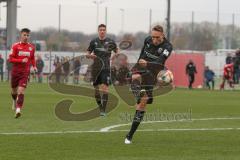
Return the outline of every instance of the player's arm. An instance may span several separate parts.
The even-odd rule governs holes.
[[[95,59],[97,57],[93,52],[95,48],[94,42],[93,39],[90,43],[89,48],[88,46],[86,57],[88,58]]]
[[[140,64],[140,66],[145,67],[146,67],[148,63],[145,59],[141,58],[138,60],[138,64]]]
[[[170,44],[166,44],[166,46],[165,46],[163,51],[161,55],[160,53],[159,59],[157,59],[157,63],[164,66],[166,61],[170,56],[172,52],[173,49],[171,44],[169,43]]]
[[[9,57],[9,62],[12,63],[27,63],[28,61],[28,59],[27,58],[21,59],[16,57],[18,52],[18,51],[15,45],[13,45],[11,49],[11,51]]]
[[[140,66],[146,67],[147,65],[147,61],[145,60],[146,56],[145,52],[144,54],[145,48],[147,37],[144,42],[144,44],[141,50],[140,55],[137,62],[139,62],[137,63],[141,65]]]
[[[116,43],[114,41],[112,42],[114,46],[112,51],[115,53],[111,55],[111,60],[113,60],[119,53],[119,48],[118,48]]]

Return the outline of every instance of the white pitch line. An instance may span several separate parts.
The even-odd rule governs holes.
[[[100,133],[100,131],[47,131],[45,132],[4,132],[6,133],[2,132],[2,134],[0,131],[0,135],[40,135],[55,134],[68,134],[83,133]]]
[[[146,124],[153,123],[166,123],[170,122],[168,123],[175,122],[185,122],[200,121],[218,120],[236,120],[240,119],[240,117],[226,117],[222,118],[208,118],[196,119],[184,120],[180,120],[176,121],[178,120],[162,121],[143,121],[142,123]],[[111,130],[112,129],[125,126],[131,125],[133,123],[128,123],[124,124],[119,124],[106,127],[105,127],[99,130],[102,132],[107,132]]]
[[[42,135],[59,134],[73,134],[90,133],[104,133],[121,132],[126,132],[129,130],[112,130],[105,132],[103,132],[98,130],[96,131],[64,131],[42,132],[12,132],[0,133],[0,135],[8,135],[6,136],[13,135]],[[240,128],[174,128],[170,129],[152,129],[138,130],[138,132],[166,132],[173,131],[171,132],[180,131],[216,131],[233,130],[240,130]]]
[[[87,133],[103,133],[108,132],[106,133],[113,132],[125,132],[129,130],[110,130],[112,129],[124,126],[131,125],[131,123],[127,123],[129,124],[120,124],[107,127],[103,128],[99,130],[79,131],[55,131],[37,132],[0,132],[0,135],[39,135],[58,134],[70,134]],[[171,129],[153,129],[137,130],[140,132],[152,132],[169,131],[212,131],[231,130],[240,130],[240,128],[175,128]],[[193,121],[199,121],[218,120],[236,120],[240,119],[240,117],[226,117],[224,118],[211,118],[195,119],[191,119],[191,123]],[[142,122],[146,124],[149,123],[158,123],[165,122],[163,123],[170,122],[180,122],[178,121],[145,121],[147,122]],[[187,120],[182,120],[183,123],[183,121],[188,122]]]
[[[139,131],[142,132],[163,132],[167,131],[165,132],[172,131],[216,131],[231,130],[240,130],[240,128],[174,128],[170,129],[151,129],[137,130],[139,133]],[[130,130],[112,130],[109,132],[115,132],[126,131],[126,132]]]

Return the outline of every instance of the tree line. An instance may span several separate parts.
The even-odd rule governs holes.
[[[216,23],[206,22],[191,24],[193,23],[173,23],[171,29],[171,42],[173,43],[174,49],[179,50],[195,50],[204,51],[218,49],[234,49],[239,47],[240,41],[240,28],[236,26],[230,25],[221,25],[217,26]],[[85,51],[89,44],[90,40],[97,36],[97,34],[85,34],[82,32],[73,32],[66,30],[61,30],[61,32],[54,28],[47,27],[32,32],[31,38],[34,42],[36,40],[45,41],[47,50],[62,51]],[[117,35],[109,33],[108,36],[118,42],[122,40],[131,40],[133,44],[131,48],[133,50],[138,50],[142,47],[144,40],[150,33],[140,31],[142,32],[130,33],[122,33]]]

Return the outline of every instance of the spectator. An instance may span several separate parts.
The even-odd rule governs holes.
[[[195,74],[197,74],[196,66],[195,65],[193,61],[191,60],[189,60],[189,62],[186,66],[186,74],[188,75],[189,83],[188,88],[191,89],[192,89],[192,84],[194,83],[195,79]]]
[[[64,79],[64,83],[68,83],[68,78],[70,70],[70,65],[68,56],[67,58],[66,56],[63,60],[63,65]]]
[[[32,64],[30,64],[30,69],[31,67],[30,72],[30,76],[29,74],[30,78],[29,76],[29,82],[32,81],[32,82],[36,82],[37,80],[37,78],[35,70],[33,68]]]
[[[127,56],[123,54],[119,54],[117,57],[118,64],[119,66],[117,72],[117,80],[119,84],[119,85],[123,85],[127,84],[127,76],[130,71],[128,67],[128,60]]]
[[[118,84],[117,79],[117,71],[116,66],[111,66],[111,82],[114,84]]]
[[[74,75],[73,82],[75,84],[79,84],[79,77],[81,64],[80,59],[80,57],[76,57],[74,61],[73,67],[74,71]]]
[[[36,64],[37,70],[38,83],[42,83],[43,75],[44,62],[41,57],[42,56],[38,55],[37,56]]]
[[[204,74],[206,86],[207,86],[210,91],[211,88],[210,83],[211,81],[212,86],[212,90],[214,90],[214,85],[215,83],[214,78],[215,74],[212,70],[211,71],[207,65],[205,68]]]
[[[61,67],[62,65],[60,61],[59,57],[56,57],[54,61],[55,71],[56,83],[60,83],[61,82],[62,68]]]
[[[234,68],[233,74],[233,78],[234,84],[239,84],[240,72],[240,49],[236,51],[235,56],[233,60]]]
[[[4,74],[3,70],[4,64],[4,58],[3,60],[1,53],[0,56],[0,72],[1,80],[3,83],[3,78]]]
[[[7,81],[9,81],[11,77],[12,63],[9,62],[9,58],[6,62],[7,70]]]

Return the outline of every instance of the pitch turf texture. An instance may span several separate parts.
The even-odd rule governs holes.
[[[139,130],[135,135],[132,145],[125,145],[123,142],[127,131],[130,127],[129,125],[116,127],[111,129],[107,132],[98,132],[103,128],[114,125],[130,123],[121,117],[126,113],[133,114],[134,110],[121,101],[116,109],[105,117],[101,117],[85,122],[68,122],[60,120],[55,116],[54,109],[55,104],[64,98],[70,98],[76,101],[71,108],[71,112],[81,112],[91,109],[87,106],[95,106],[95,101],[79,96],[70,96],[56,93],[45,84],[30,84],[26,92],[25,105],[23,116],[19,119],[13,119],[14,114],[11,108],[11,102],[9,84],[5,83],[0,83],[0,160],[20,159],[29,160],[37,159],[62,160],[77,160],[81,159],[96,160],[106,160],[110,159],[119,160],[150,160],[154,159],[173,160],[240,160],[240,91],[217,91],[177,89],[166,95],[155,98],[155,104],[148,106],[148,113],[183,113],[191,111],[191,121],[176,121],[149,123],[140,124]]]

